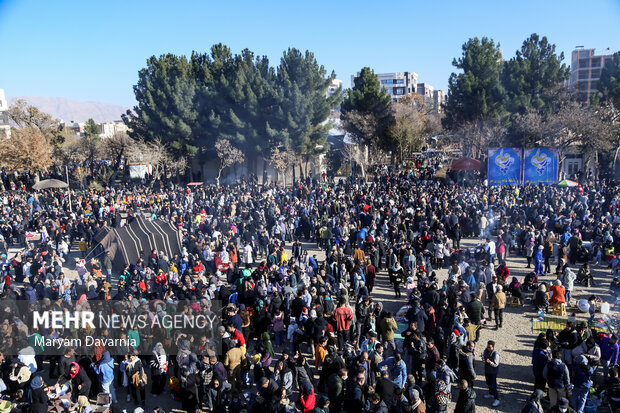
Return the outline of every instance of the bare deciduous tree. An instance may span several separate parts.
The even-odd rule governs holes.
[[[244,162],[245,156],[241,150],[232,146],[229,140],[223,139],[218,139],[215,144],[216,153],[219,159],[219,163],[218,174],[216,178],[217,185],[220,186],[220,180],[222,171],[228,167],[240,163]]]
[[[501,124],[501,119],[489,118],[485,118],[466,123],[452,135],[452,142],[460,145],[463,155],[479,159],[486,157],[489,148],[498,147],[502,146],[507,143],[507,129]]]
[[[169,155],[166,147],[158,138],[155,141],[149,142],[142,140],[134,141],[132,145],[128,148],[128,160],[130,163],[143,164],[150,164],[152,169],[152,174],[154,179],[158,179],[163,175],[165,165]]]
[[[272,149],[271,155],[268,160],[274,167],[277,171],[279,176],[281,175],[283,180],[283,185],[286,186],[286,171],[290,165],[294,165],[295,161],[295,156],[293,152],[289,149],[281,149],[277,147]]]
[[[417,151],[422,147],[423,141],[423,136],[426,120],[424,114],[418,111],[417,107],[411,104],[401,103],[396,103],[392,105],[394,112],[394,122],[390,127],[388,131],[391,139],[395,145],[398,151],[398,157],[402,160],[405,155],[413,151]]]

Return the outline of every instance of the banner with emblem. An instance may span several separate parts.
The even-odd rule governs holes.
[[[493,148],[488,150],[488,186],[515,185],[521,185],[521,172],[522,150],[518,148]]]
[[[557,148],[532,148],[528,149],[525,149],[524,158],[524,185],[536,185],[538,184],[551,185],[556,183],[558,178],[558,163],[559,156]]]

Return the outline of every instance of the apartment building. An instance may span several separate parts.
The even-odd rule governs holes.
[[[577,91],[579,97],[583,100],[588,100],[592,95],[598,91],[598,84],[602,70],[606,63],[613,58],[613,54],[595,54],[595,49],[588,49],[578,48],[572,52],[571,63],[571,72],[569,85]]]

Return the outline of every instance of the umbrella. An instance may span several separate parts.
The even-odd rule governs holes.
[[[481,163],[480,161],[470,157],[463,157],[452,162],[451,167],[452,170],[481,170]]]
[[[60,180],[54,179],[48,179],[40,181],[39,182],[33,185],[33,189],[38,190],[54,188],[67,188],[69,185],[65,182]]]
[[[190,186],[198,186],[203,185],[203,182],[191,182],[186,185]]]
[[[577,182],[570,180],[563,180],[557,184],[560,187],[577,187],[579,184]]]

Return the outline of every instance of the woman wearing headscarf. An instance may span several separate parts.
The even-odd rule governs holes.
[[[189,412],[195,412],[199,404],[199,392],[200,378],[197,373],[195,366],[191,364],[181,367],[180,372],[182,410]]]
[[[162,343],[158,342],[153,349],[152,354],[153,358],[150,364],[152,375],[152,388],[151,393],[154,395],[160,395],[163,391],[167,380],[168,366],[167,357]]]
[[[218,413],[226,413],[226,407],[230,402],[230,398],[229,396],[231,388],[230,384],[226,382],[221,382],[219,378],[214,378],[206,391],[205,403],[209,412]]]
[[[101,359],[97,363],[93,363],[92,366],[95,372],[98,376],[100,381],[103,392],[110,394],[113,403],[117,403],[117,399],[113,381],[114,377],[114,359],[111,358],[109,351],[104,351]]]
[[[258,350],[261,355],[261,361],[262,365],[266,368],[270,366],[275,355],[273,347],[271,342],[271,338],[269,333],[265,331],[262,335],[260,344],[258,346]]]
[[[145,405],[145,389],[146,383],[142,379],[144,371],[142,361],[138,358],[136,349],[132,354],[131,354],[126,362],[125,371],[129,382],[130,394],[136,404],[138,404],[138,399],[137,395],[139,390],[142,407]]]
[[[522,410],[522,413],[544,413],[544,410],[542,406],[541,401],[544,396],[544,392],[542,390],[536,389],[528,399],[525,406]]]
[[[302,393],[300,398],[300,402],[303,409],[303,413],[309,413],[313,412],[316,404],[316,398],[315,394],[314,389],[311,383],[307,381],[302,381],[301,385]]]
[[[46,413],[48,410],[48,397],[46,393],[43,388],[43,379],[39,376],[35,376],[32,380],[30,384],[29,403],[30,401],[30,411],[34,413]]]
[[[517,277],[512,277],[512,280],[508,287],[508,291],[511,293],[512,297],[516,297],[522,300],[522,298],[521,283],[519,282]]]
[[[69,374],[71,381],[71,389],[72,397],[73,401],[77,401],[80,396],[84,396],[88,398],[90,391],[91,385],[91,381],[86,372],[80,366],[77,362],[73,362],[70,367]]]

